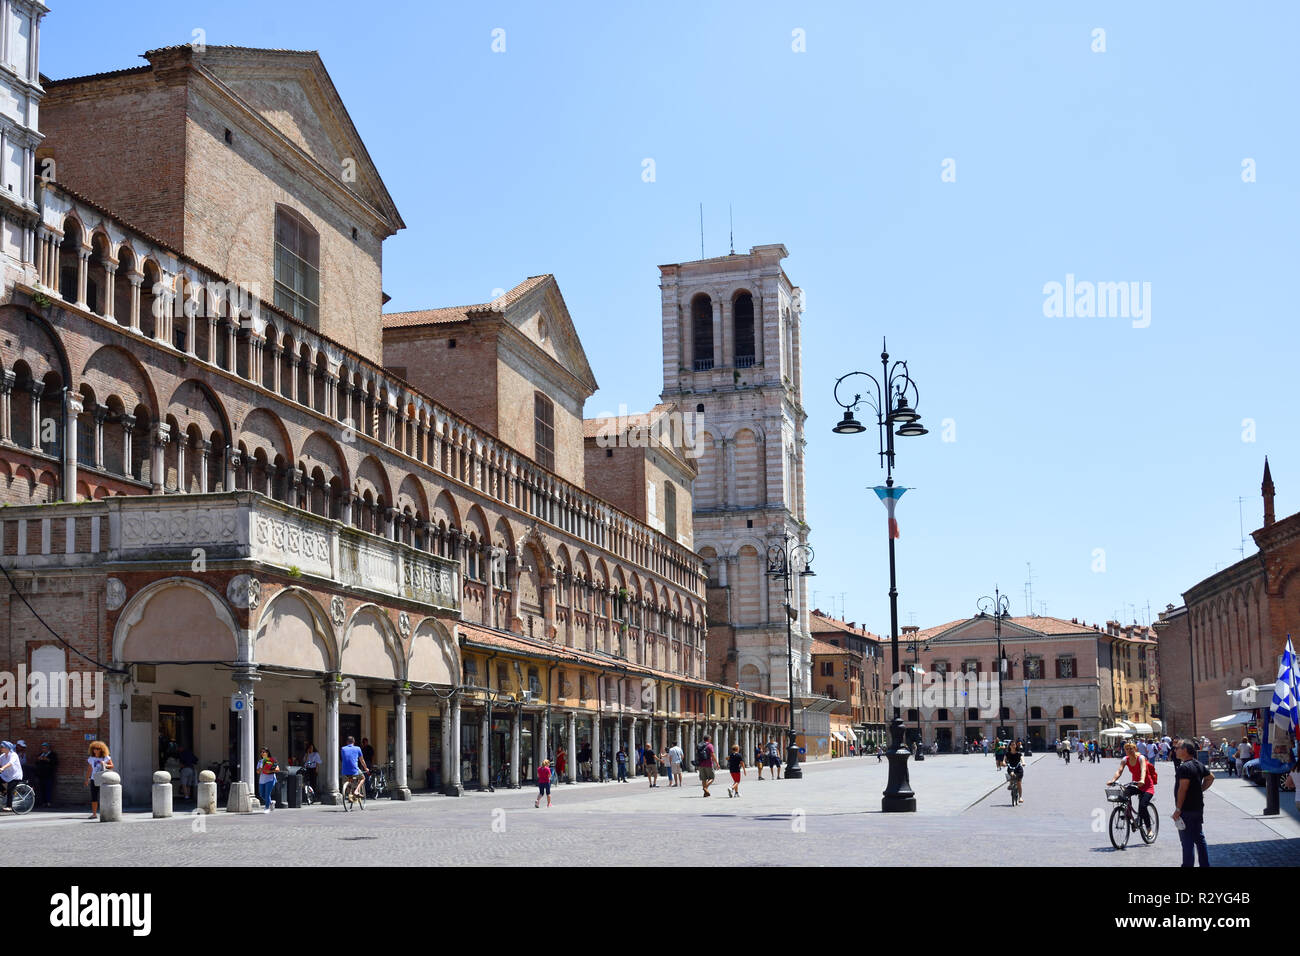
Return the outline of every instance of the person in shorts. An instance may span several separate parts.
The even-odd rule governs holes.
[[[769,739],[767,746],[767,761],[772,773],[773,778],[780,778],[780,766],[781,760],[779,747],[774,739]]]
[[[356,746],[354,737],[349,736],[341,750],[340,773],[344,781],[344,800],[354,800],[353,795],[347,792],[347,787],[349,783],[364,787],[364,776],[369,770],[360,747]]]
[[[732,745],[728,760],[728,767],[732,780],[732,786],[727,790],[729,797],[739,797],[739,788],[742,772],[747,775],[747,769],[738,745]]]
[[[682,784],[682,768],[684,760],[684,753],[679,745],[674,744],[668,751],[670,778],[670,786],[680,787]]]
[[[657,757],[652,746],[645,746],[642,750],[642,764],[649,783],[649,788],[657,787],[658,767]]]
[[[545,796],[547,800],[547,807],[551,807],[551,784],[552,772],[549,759],[542,762],[537,774],[537,781],[539,792],[537,799],[535,801],[535,808],[539,808],[541,796]]]
[[[710,794],[709,789],[715,778],[716,752],[711,742],[711,737],[706,735],[697,749],[696,759],[699,778],[703,789],[703,796],[707,798]]]

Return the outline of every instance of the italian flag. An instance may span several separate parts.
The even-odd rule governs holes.
[[[887,509],[889,536],[894,539],[900,538],[899,527],[895,515],[896,504],[907,489],[900,486],[889,487],[885,486],[877,486],[873,489]]]

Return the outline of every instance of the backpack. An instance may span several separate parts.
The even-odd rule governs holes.
[[[1146,777],[1153,787],[1158,783],[1158,775],[1155,764],[1153,761],[1143,758],[1146,763],[1147,767]]]
[[[709,762],[710,758],[707,744],[702,743],[697,746],[696,753],[696,762],[698,766]]]

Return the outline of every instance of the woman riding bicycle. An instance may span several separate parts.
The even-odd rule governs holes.
[[[1149,770],[1148,760],[1139,754],[1134,743],[1129,741],[1124,744],[1125,757],[1121,761],[1120,766],[1107,784],[1112,786],[1126,768],[1132,775],[1132,784],[1138,788],[1139,802],[1139,819],[1144,825],[1149,823],[1148,807],[1153,798],[1155,785]]]
[[[1016,781],[1018,802],[1024,804],[1023,791],[1023,780],[1024,772],[1023,757],[1019,748],[1019,741],[1012,741],[1005,756],[1005,761],[1009,772],[1014,776]]]

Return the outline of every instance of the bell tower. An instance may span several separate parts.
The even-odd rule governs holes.
[[[767,573],[769,546],[793,547],[808,542],[804,494],[804,413],[801,397],[800,326],[804,298],[781,266],[789,251],[781,244],[754,246],[746,253],[660,266],[663,339],[663,401],[677,404],[695,442],[688,452],[699,471],[693,489],[695,548],[709,564],[707,668],[709,679],[776,696],[788,695],[788,681],[784,579]],[[790,603],[795,614],[793,644],[796,692],[810,692],[810,635],[805,580],[794,576]]]

